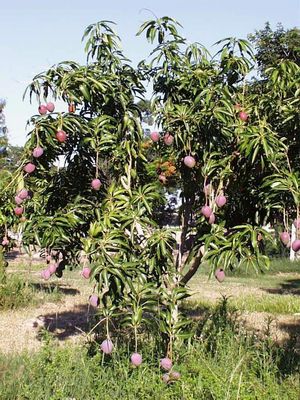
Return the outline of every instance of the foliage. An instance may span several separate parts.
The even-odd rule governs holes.
[[[19,164],[23,153],[23,147],[21,146],[15,146],[8,143],[7,152],[7,156],[5,164],[5,169],[11,172],[13,172]]]
[[[6,269],[8,265],[7,261],[5,259],[4,254],[4,250],[2,244],[0,247],[0,285],[4,285],[6,282]]]
[[[139,30],[154,47],[149,62],[142,61],[135,70],[120,49],[120,40],[110,21],[101,21],[86,28],[83,37],[87,59],[86,65],[65,61],[36,76],[26,90],[30,100],[35,96],[39,102],[59,99],[65,101],[67,112],[33,116],[29,122],[33,125],[18,169],[6,187],[2,199],[1,217],[2,227],[13,226],[20,220],[13,213],[13,196],[24,186],[32,192],[24,204],[27,220],[21,224],[24,244],[29,252],[34,245],[58,264],[56,275],[61,276],[66,268],[80,264],[89,265],[99,305],[99,318],[106,322],[106,334],[109,339],[112,318],[125,312],[124,324],[129,324],[135,333],[135,348],[138,348],[138,332],[147,312],[160,328],[168,356],[188,335],[188,323],[178,310],[179,302],[187,296],[187,284],[203,262],[209,262],[212,274],[219,267],[229,270],[241,268],[260,270],[269,267],[268,257],[264,253],[265,243],[272,238],[261,226],[280,222],[287,228],[290,219],[299,215],[299,134],[299,65],[289,58],[275,64],[261,65],[261,72],[267,79],[251,79],[255,71],[255,57],[250,43],[243,39],[227,38],[216,43],[217,49],[213,56],[199,43],[189,44],[179,32],[181,25],[172,18],[164,17],[144,23]],[[165,226],[161,217],[165,214],[166,193],[180,191],[181,204],[177,214],[180,225],[175,230]],[[140,122],[151,114],[160,130],[160,136],[150,140],[144,136]],[[153,84],[153,94],[150,105],[144,98],[144,82]],[[210,207],[214,218],[208,221],[201,210],[203,206]],[[32,161],[37,169],[32,173],[24,173],[23,166]],[[41,158],[34,157],[32,150],[40,146],[45,150]],[[92,187],[92,179],[100,179],[102,185],[98,191]],[[67,141],[57,139],[57,131],[66,131]],[[226,205],[218,206],[218,196],[226,196]],[[167,133],[172,138],[171,143],[165,142]],[[57,167],[59,158],[64,166]]]
[[[154,121],[152,115],[151,106],[151,102],[150,100],[142,99],[143,100],[139,100],[137,104],[142,114],[142,121],[147,124],[149,125],[153,125]]]
[[[4,99],[0,99],[0,171],[3,167],[4,162],[6,155],[7,157],[7,148],[8,142],[7,133],[7,129],[5,121],[5,115],[3,109],[4,109],[6,105],[6,101]]]
[[[256,58],[259,70],[263,75],[265,69],[269,67],[274,67],[283,60],[289,60],[300,65],[300,48],[299,44],[300,36],[300,30],[296,28],[285,30],[281,23],[276,26],[276,30],[272,30],[270,23],[267,22],[263,29],[256,31],[248,36],[250,41],[252,42],[256,50]]]
[[[206,259],[213,261],[214,270],[220,264],[226,268],[234,268],[241,264],[261,268],[268,266],[267,257],[261,255],[262,243],[269,239],[264,229],[258,232],[255,227],[282,220],[278,211],[288,207],[288,216],[293,217],[297,212],[298,203],[294,201],[298,194],[298,187],[294,186],[295,196],[287,186],[281,196],[272,183],[277,171],[285,182],[288,172],[295,183],[297,179],[297,153],[293,151],[298,145],[298,137],[295,133],[299,124],[297,105],[299,101],[299,67],[291,61],[285,61],[265,70],[270,80],[250,82],[247,77],[254,72],[255,60],[251,46],[247,41],[229,38],[217,43],[221,48],[213,57],[199,44],[188,45],[178,31],[179,24],[171,18],[165,17],[147,22],[141,27],[139,34],[145,33],[147,40],[155,45],[150,63],[142,62],[140,68],[148,78],[153,80],[154,93],[152,103],[154,113],[164,132],[171,132],[174,137],[173,149],[157,147],[157,158],[166,152],[175,162],[175,167],[180,173],[177,183],[180,187],[182,199],[182,227],[181,243],[192,238],[194,245],[181,270],[189,265],[189,269],[182,282],[188,281],[200,265],[201,247],[205,238]],[[201,206],[209,204],[217,215],[218,226],[209,227],[201,213]],[[216,208],[215,197],[224,193],[229,197],[224,211]],[[192,155],[196,161],[196,168],[190,169],[185,167],[182,161],[186,155]],[[246,112],[248,117],[244,122],[240,117],[240,111]]]
[[[3,110],[6,104],[5,100],[0,99],[0,189],[1,193],[0,208],[0,238],[2,235],[7,238],[8,227],[12,227],[13,223],[13,218],[11,217],[13,204],[11,200],[11,194],[5,190],[10,183],[13,178],[13,173],[16,169],[16,167],[20,161],[21,155],[23,149],[21,147],[9,145],[7,133],[8,131],[5,121],[5,116]],[[4,252],[4,249],[0,250]]]

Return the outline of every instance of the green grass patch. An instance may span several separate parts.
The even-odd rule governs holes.
[[[249,295],[245,296],[232,297],[228,296],[228,305],[233,310],[237,310],[240,312],[264,312],[276,315],[281,314],[291,314],[300,313],[300,296],[286,295],[267,294],[265,295],[259,295],[253,296]],[[192,297],[192,300],[187,302],[186,308],[195,309],[212,310],[215,305],[215,301],[207,299],[201,298],[196,299]]]
[[[274,314],[291,314],[300,313],[300,261],[291,262],[287,259],[274,259],[271,264],[270,270],[263,273],[258,273],[248,271],[226,272],[226,280],[220,285],[214,278],[208,279],[208,266],[204,265],[204,269],[195,276],[191,282],[192,301],[210,309],[216,301],[216,296],[208,296],[212,292],[225,293],[229,298],[229,304],[240,311],[257,312],[266,312]]]
[[[232,309],[236,309],[242,312],[264,312],[276,315],[284,314],[287,315],[300,314],[300,298],[296,296],[290,295],[281,296],[277,295],[253,296],[249,295],[247,296],[229,297],[229,305]],[[197,308],[208,309],[212,309],[217,301],[204,298],[195,298],[193,297],[191,301],[187,303],[194,304]]]
[[[300,313],[300,296],[298,295],[266,294],[259,293],[254,295],[250,295],[227,296],[228,300],[228,304],[231,309],[240,311],[241,312],[264,312],[276,315],[281,314],[293,314]],[[194,297],[186,301],[186,307],[192,310],[196,308],[206,310],[204,309],[211,310],[215,306],[216,300],[198,297],[198,296]]]
[[[256,312],[266,312],[274,314],[289,314],[300,313],[300,296],[289,295],[267,294],[269,295],[255,296],[240,296],[235,298],[229,299],[229,304],[235,308],[241,311]]]
[[[28,281],[22,276],[7,273],[6,280],[0,283],[0,310],[14,309],[18,309],[30,306],[34,306],[47,301],[52,302],[56,302],[62,300],[62,294],[57,287],[49,284],[38,284]]]
[[[273,289],[277,288],[279,294],[281,289],[287,292],[294,289],[300,288],[300,275],[296,274],[292,272],[289,272],[288,275],[278,273],[274,274],[261,274],[254,276],[242,276],[238,277],[232,276],[228,276],[224,284],[237,285],[241,285],[247,287],[255,287],[263,289]]]
[[[296,261],[291,261],[287,258],[275,258],[277,259],[272,259],[270,267],[270,272],[273,273],[278,273],[280,272],[285,273],[289,273],[293,272],[298,273],[300,274],[300,260]]]

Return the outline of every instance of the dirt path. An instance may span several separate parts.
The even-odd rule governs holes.
[[[75,342],[82,340],[84,336],[82,332],[86,331],[89,325],[88,321],[91,315],[91,311],[88,306],[86,299],[81,294],[70,297],[65,297],[63,301],[58,303],[46,303],[37,308],[29,308],[13,311],[0,312],[0,351],[4,353],[18,353],[24,351],[31,351],[39,349],[41,345],[39,338],[39,334],[41,327],[47,328],[61,343],[70,341]]]
[[[196,299],[208,300],[214,302],[220,299],[223,295],[227,297],[254,297],[259,299],[261,297],[270,294],[279,294],[300,296],[300,273],[278,273],[270,278],[269,282],[256,280],[250,277],[249,282],[238,278],[229,278],[223,283],[218,283],[215,279],[208,280],[208,278],[203,276],[191,281],[189,286],[192,294],[192,299],[198,300]],[[278,287],[274,287],[279,280],[281,282]]]
[[[83,341],[81,340],[85,337],[84,332],[88,332],[93,311],[89,306],[88,299],[92,289],[92,285],[82,279],[77,271],[70,274],[62,279],[51,279],[50,285],[55,287],[57,284],[58,291],[62,293],[62,300],[58,302],[46,302],[37,307],[33,306],[15,310],[0,311],[0,352],[5,354],[12,353],[19,353],[23,351],[27,351],[31,352],[39,349],[42,343],[40,339],[41,328],[45,328],[52,333],[59,343]],[[24,269],[16,263],[10,263],[7,273],[14,274],[21,274],[28,278],[28,270]],[[40,281],[40,268],[30,271],[30,276],[37,285],[41,284],[41,290],[44,290],[47,284]]]
[[[81,342],[85,337],[84,332],[88,330],[91,313],[86,302],[83,302],[82,295],[78,295],[65,298],[63,302],[58,304],[50,303],[46,303],[37,308],[31,308],[14,311],[0,312],[0,352],[6,354],[27,351],[31,352],[39,349],[42,343],[39,338],[39,332],[42,327],[47,328],[54,336],[60,344],[67,342]],[[283,315],[273,316],[267,313],[251,312],[242,313],[240,318],[248,329],[255,331],[258,335],[264,333],[269,329],[270,335],[276,340],[280,342],[288,340],[291,334],[300,336],[300,316]],[[300,351],[300,340],[297,345]]]
[[[300,353],[300,314],[288,315],[277,315],[275,316],[269,313],[261,312],[244,312],[240,317],[244,324],[246,328],[254,332],[258,335],[269,335],[276,341],[280,343],[284,343],[292,338],[293,338],[295,350]]]

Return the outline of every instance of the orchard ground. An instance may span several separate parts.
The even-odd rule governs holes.
[[[93,318],[94,310],[87,304],[94,285],[80,275],[80,270],[66,271],[62,278],[52,278],[46,282],[41,279],[40,272],[43,267],[41,263],[36,261],[30,266],[27,257],[22,260],[18,259],[11,262],[7,270],[9,281],[14,285],[16,278],[19,294],[14,286],[12,290],[13,301],[6,302],[0,297],[0,351],[4,354],[38,350],[42,344],[41,337],[41,332],[48,330],[59,343],[78,342],[84,342],[87,338],[87,334],[93,326]],[[290,262],[286,259],[276,259],[272,262],[270,270],[265,273],[244,273],[227,274],[225,281],[221,283],[217,282],[214,277],[208,278],[209,272],[205,267],[192,279],[189,285],[192,295],[184,304],[187,313],[191,315],[196,319],[200,319],[209,312],[225,296],[228,300],[229,309],[237,311],[238,318],[247,329],[261,335],[268,332],[275,341],[281,343],[287,340],[292,336],[299,336],[296,345],[300,355],[300,261]],[[24,287],[20,290],[21,282]]]
[[[120,398],[128,400],[172,400],[176,399],[197,400],[265,399],[298,400],[300,395],[300,348],[299,344],[300,322],[300,262],[291,263],[285,259],[272,262],[270,271],[264,275],[244,274],[230,276],[221,284],[214,279],[208,280],[208,272],[204,267],[193,279],[190,284],[193,294],[190,300],[181,306],[193,317],[196,339],[180,347],[173,361],[175,369],[181,374],[179,381],[168,384],[164,383],[158,361],[163,354],[157,347],[155,332],[141,340],[142,365],[133,369],[129,361],[132,350],[129,338],[123,331],[113,338],[116,348],[111,356],[104,356],[93,340],[93,334],[88,334],[94,325],[93,312],[87,302],[93,285],[80,276],[80,271],[66,271],[62,279],[54,278],[44,283],[40,277],[41,263],[37,262],[30,265],[25,257],[23,260],[10,262],[6,287],[11,288],[11,293],[3,289],[0,293],[0,394],[1,400],[23,399],[80,400],[98,399],[109,400]]]

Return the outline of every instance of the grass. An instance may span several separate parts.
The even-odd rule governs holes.
[[[107,400],[121,398],[127,400],[183,400],[197,399],[202,400],[267,400],[271,399],[290,400],[298,400],[300,395],[299,383],[299,360],[293,350],[293,343],[288,343],[285,348],[279,348],[268,339],[258,339],[244,332],[235,322],[234,317],[227,311],[227,303],[223,301],[205,321],[194,325],[194,341],[182,343],[178,348],[174,360],[174,368],[181,373],[181,380],[168,385],[162,382],[162,372],[159,368],[159,358],[164,355],[162,351],[156,352],[155,340],[159,340],[159,335],[143,343],[140,350],[143,355],[143,364],[138,368],[131,367],[129,360],[131,352],[127,344],[113,337],[116,347],[112,357],[100,354],[98,345],[57,347],[48,334],[42,351],[33,355],[17,355],[9,359],[0,355],[0,391],[2,400],[26,399],[30,400],[42,399],[57,400],[70,399],[83,400],[96,399]]]
[[[247,312],[262,312],[272,314],[275,316],[278,315],[283,315],[296,314],[300,313],[300,299],[289,296],[284,296],[284,298],[277,297],[277,295],[271,295],[260,298],[249,296],[234,298],[228,298],[228,302],[229,306],[232,310],[239,310],[240,313]],[[190,308],[191,310],[195,309],[200,310],[212,310],[217,302],[204,299],[192,299],[191,301],[187,300],[184,308]]]
[[[200,305],[207,308],[212,308],[221,295],[225,293],[229,300],[229,304],[232,308],[237,309],[242,312],[264,312],[274,314],[300,314],[300,293],[298,289],[297,294],[283,294],[278,287],[278,282],[282,283],[282,279],[274,281],[268,282],[268,285],[264,285],[260,281],[261,287],[257,288],[257,282],[252,282],[249,284],[240,279],[238,281],[230,279],[230,282],[219,287],[211,288],[208,292],[215,290],[220,295],[210,298],[205,297],[201,291],[197,291],[196,289],[203,285],[203,282],[194,282],[192,287],[194,295],[190,298],[190,302]],[[259,290],[249,291],[249,286],[250,286]],[[236,288],[239,284],[238,292],[236,292]],[[229,293],[232,289],[232,294]]]
[[[291,295],[266,294],[261,296],[239,296],[234,299],[230,300],[230,304],[235,308],[241,311],[256,312],[265,312],[275,314],[291,314],[300,313],[300,297]]]
[[[48,331],[42,332],[41,337],[45,342],[42,350],[34,354],[26,354],[12,355],[8,358],[0,353],[0,400],[38,399],[61,400],[117,399],[186,400],[194,399],[207,400],[299,400],[300,396],[299,368],[300,362],[292,339],[281,348],[268,337],[255,337],[236,324],[233,310],[244,311],[263,311],[275,314],[291,314],[300,311],[300,295],[298,297],[300,264],[282,260],[276,260],[272,262],[270,271],[264,274],[246,273],[229,274],[222,285],[213,279],[207,282],[207,271],[203,270],[197,274],[192,284],[193,288],[197,288],[199,296],[194,299],[197,309],[201,308],[203,319],[193,322],[193,340],[184,342],[177,349],[173,367],[181,373],[181,379],[169,385],[163,383],[158,361],[164,354],[161,344],[157,343],[162,337],[158,334],[149,337],[139,346],[144,360],[141,367],[133,369],[128,361],[132,350],[123,335],[115,333],[113,339],[116,347],[112,357],[100,354],[98,344],[90,343],[83,346],[59,346]],[[51,286],[36,284],[40,281],[35,272],[42,267],[35,266],[30,274],[26,271],[26,265],[13,266],[15,273],[9,273],[6,285],[0,286],[0,309],[20,308],[38,304],[44,301],[56,301],[61,299],[63,295],[59,290],[60,280],[53,280]],[[78,272],[65,271],[62,283],[72,287],[89,290],[90,283],[79,276]],[[226,291],[238,288],[238,292],[216,307],[216,301],[203,296],[204,289],[211,293]]]
[[[287,296],[280,298],[275,295],[271,296],[266,296],[262,298],[258,299],[255,297],[247,296],[234,299],[229,298],[229,306],[233,309],[237,309],[241,312],[263,312],[272,314],[277,315],[281,315],[300,314],[300,305],[299,300],[291,296]],[[212,309],[216,302],[204,299],[193,299],[188,302],[192,308],[195,304],[199,307],[203,309]]]
[[[300,273],[300,260],[296,261],[291,261],[287,258],[281,259],[283,258],[276,258],[272,260],[270,268],[270,273],[277,273],[282,272],[289,273],[291,272]]]
[[[20,275],[7,274],[6,281],[1,283],[0,284],[0,310],[14,309],[18,309],[30,306],[35,306],[42,303],[47,301],[52,302],[56,302],[62,300],[62,293],[60,293],[57,287],[49,286],[43,286],[39,285],[27,280],[24,276]]]
[[[229,307],[233,310],[238,310],[241,312],[263,312],[272,314],[276,315],[285,314],[300,314],[300,297],[285,295],[286,296],[270,295],[265,295],[263,296],[249,296],[229,297],[228,300]],[[192,298],[192,300],[185,302],[188,304],[185,307],[195,308],[205,310],[212,310],[215,304],[215,301],[205,299],[197,298],[198,299]]]

